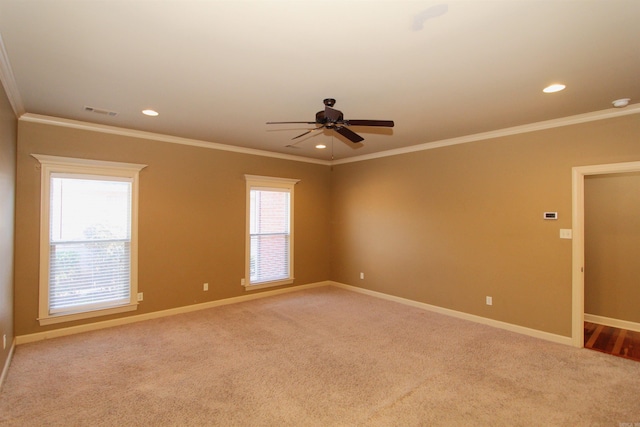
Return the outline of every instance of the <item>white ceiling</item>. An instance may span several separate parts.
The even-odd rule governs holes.
[[[611,108],[614,99],[631,98],[632,105],[640,100],[640,0],[558,1],[361,1],[274,1],[0,0],[0,34],[5,47],[4,68],[12,72],[16,89],[10,96],[26,112],[319,159],[343,159]],[[346,119],[380,119],[396,121],[393,129],[350,127],[366,139],[358,148],[328,129],[291,142],[291,138],[311,128],[305,125],[265,125],[267,121],[313,121],[325,98],[335,98]],[[558,81],[567,85],[567,90],[553,94],[542,94],[543,87]],[[115,118],[84,111],[85,106],[119,112]],[[161,112],[155,119],[140,114],[145,107]],[[313,148],[320,141],[328,145],[326,151]],[[297,141],[296,148],[285,147]]]

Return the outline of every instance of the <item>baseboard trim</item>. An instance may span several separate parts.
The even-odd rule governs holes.
[[[504,322],[475,315],[424,303],[383,293],[336,282],[331,282],[332,286],[368,295],[414,307],[437,313],[490,326],[545,340],[561,344],[572,345],[572,338]]]
[[[572,338],[546,332],[458,311],[387,294],[332,281],[319,282],[250,294],[165,310],[76,326],[58,329],[15,337],[13,346],[17,345],[75,334],[97,330],[195,311],[287,293],[325,286],[331,286],[395,302],[433,312],[498,328],[553,342],[572,346]],[[636,330],[626,326],[625,329]],[[8,366],[8,362],[5,366],[5,372]],[[585,314],[585,321],[589,315]],[[5,374],[3,370],[3,379]]]
[[[640,323],[611,318],[606,317],[597,315],[590,314],[584,313],[584,320],[588,322],[595,323],[601,325],[613,327],[638,332],[640,332]]]
[[[226,305],[243,302],[266,297],[313,288],[332,285],[332,282],[326,281],[255,293],[197,304],[159,311],[98,322],[24,335],[16,336],[15,341],[16,345],[49,339],[86,332],[108,328],[148,320],[201,310]]]
[[[1,374],[0,377],[0,392],[1,390],[5,380],[8,373],[9,367],[11,363],[15,348],[16,344],[16,342],[15,337],[12,341],[10,349]]]

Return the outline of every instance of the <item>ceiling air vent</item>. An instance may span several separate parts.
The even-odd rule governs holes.
[[[108,116],[113,117],[117,116],[119,114],[116,112],[107,110],[88,106],[84,106],[84,111],[85,111]]]

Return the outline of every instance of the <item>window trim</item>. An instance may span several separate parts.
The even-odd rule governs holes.
[[[74,158],[37,154],[30,154],[41,163],[40,214],[39,304],[38,321],[41,326],[137,310],[138,304],[137,298],[138,286],[138,208],[139,172],[148,165]],[[117,306],[73,313],[55,314],[49,314],[49,256],[50,244],[49,239],[50,191],[51,173],[93,176],[115,177],[131,179],[132,188],[131,213],[130,276],[130,300],[128,304]]]
[[[296,179],[262,176],[245,174],[246,186],[246,218],[245,241],[245,279],[243,279],[243,285],[246,291],[289,284],[291,284],[295,281],[294,274],[294,187],[300,180]],[[288,191],[290,196],[289,205],[289,219],[290,223],[289,242],[289,278],[265,282],[260,282],[256,284],[251,284],[250,277],[251,241],[250,224],[251,202],[251,196],[250,194],[252,189],[271,190],[280,191],[284,190]]]

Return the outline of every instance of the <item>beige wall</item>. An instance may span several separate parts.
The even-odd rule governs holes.
[[[37,325],[39,178],[38,162],[29,155],[37,153],[149,164],[141,173],[140,212],[140,289],[146,296],[137,314],[246,294],[239,284],[244,269],[244,173],[303,179],[296,187],[296,285],[329,279],[447,308],[565,336],[571,334],[571,241],[559,239],[559,228],[571,228],[571,167],[640,160],[640,114],[629,116],[371,160],[342,164],[333,167],[213,150],[23,122],[19,123],[16,212],[15,328],[17,336],[47,330]],[[558,211],[559,221],[541,219],[544,211]],[[203,281],[211,284],[209,293],[201,291]],[[493,296],[493,306],[485,306],[486,295]],[[76,323],[48,327],[66,327]]]
[[[4,90],[0,84],[0,373],[7,360],[14,335],[13,310],[13,302],[14,220],[16,154],[16,135],[17,121]],[[6,334],[7,344],[6,349],[2,348],[2,336]]]
[[[330,279],[329,238],[330,172],[327,166],[250,155],[59,127],[21,121],[19,125],[17,164],[15,295],[15,335],[22,335],[101,320],[162,310],[248,294],[239,283],[244,274],[245,192],[244,174],[264,175],[300,179],[295,189],[295,285],[324,281]],[[148,164],[140,174],[139,215],[139,291],[144,292],[144,300],[136,312],[84,321],[41,327],[36,320],[38,312],[38,268],[40,172],[32,153]],[[209,292],[203,292],[202,284],[209,282]]]
[[[332,175],[332,279],[343,283],[564,336],[571,336],[571,241],[559,239],[559,228],[571,228],[572,166],[579,166],[640,160],[640,114],[401,155],[335,166]],[[558,221],[542,220],[544,211],[558,211]],[[485,306],[485,296],[493,296],[493,306]],[[365,280],[359,279],[359,272],[365,272]]]
[[[640,173],[628,173],[624,174],[596,175],[585,177],[585,313],[640,323],[640,263],[638,259],[640,252]]]

